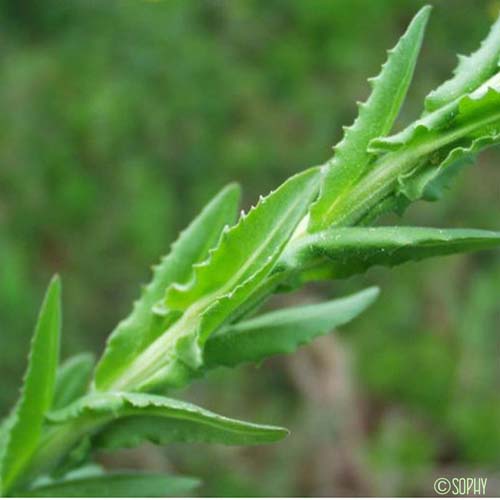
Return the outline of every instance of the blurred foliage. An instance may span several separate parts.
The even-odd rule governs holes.
[[[366,78],[377,73],[384,56],[422,2],[415,0],[172,0],[153,2],[134,0],[1,1],[0,124],[0,256],[2,264],[0,287],[0,406],[3,414],[14,401],[42,289],[53,271],[63,273],[66,356],[84,349],[100,351],[107,333],[128,308],[150,266],[167,248],[173,237],[220,186],[233,179],[244,185],[246,206],[293,172],[324,160],[355,112],[355,101],[367,96]],[[172,447],[165,451],[170,467],[205,479],[202,495],[432,494],[434,478],[450,473],[492,477],[500,464],[500,337],[500,255],[492,253],[441,259],[391,270],[373,270],[365,278],[315,287],[281,301],[313,301],[318,294],[330,295],[377,282],[385,292],[376,306],[321,350],[324,359],[306,348],[292,358],[278,358],[258,368],[216,372],[191,388],[188,397],[221,412],[289,426],[294,433],[285,442],[264,448]],[[437,0],[411,96],[400,122],[417,114],[425,93],[448,75],[455,63],[455,53],[473,51],[500,7],[500,2],[489,0]],[[500,188],[499,152],[489,151],[459,181],[443,203],[414,205],[405,216],[407,224],[498,228]]]

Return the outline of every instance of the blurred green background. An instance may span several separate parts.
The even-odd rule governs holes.
[[[243,184],[245,207],[294,172],[326,160],[344,125],[352,123],[356,101],[368,96],[367,77],[377,74],[386,54],[423,2],[408,0],[65,0],[1,0],[0,125],[0,410],[3,415],[16,398],[38,305],[51,273],[61,272],[64,285],[64,357],[86,349],[99,354],[109,331],[128,310],[141,282],[148,280],[150,265],[166,252],[174,236],[221,186],[235,179]],[[376,305],[352,324],[289,357],[272,359],[260,366],[217,372],[182,395],[226,415],[289,426],[293,434],[280,444],[245,449],[192,445],[161,449],[150,447],[100,459],[111,467],[124,466],[176,471],[203,478],[202,495],[433,495],[432,484],[440,476],[488,477],[488,494],[500,494],[500,299],[500,251],[408,264],[395,270],[375,269],[362,278],[309,288],[279,302],[310,302],[378,283],[384,292]],[[489,0],[436,0],[416,77],[398,125],[418,115],[423,96],[449,74],[456,62],[455,54],[474,50],[500,9],[500,2]],[[417,203],[404,215],[404,224],[499,229],[500,191],[499,150],[490,150],[460,178],[446,199],[436,204]],[[394,215],[384,221],[400,223]]]

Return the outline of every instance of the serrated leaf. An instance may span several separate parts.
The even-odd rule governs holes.
[[[332,160],[327,164],[319,198],[312,206],[309,228],[312,232],[328,227],[331,223],[335,209],[335,203],[366,171],[369,163],[373,157],[367,150],[368,144],[372,139],[389,133],[398,114],[410,84],[421,45],[425,28],[430,12],[430,6],[421,9],[393,50],[389,52],[389,56],[378,77],[371,80],[373,90],[367,102],[359,105],[359,116],[351,127],[346,129],[342,141],[334,148],[335,154]]]
[[[175,497],[193,490],[199,485],[199,481],[188,477],[146,473],[138,473],[134,471],[119,472],[82,478],[56,481],[49,484],[17,493],[21,497],[95,497],[164,497],[171,496]]]
[[[389,209],[403,210],[409,201],[400,196],[405,190],[405,184],[418,177],[420,173],[433,167],[437,169],[453,150],[460,148],[466,150],[482,144],[491,145],[500,138],[500,72],[471,93],[464,96],[413,123],[400,133],[389,137],[378,138],[371,141],[368,148],[371,153],[379,155],[372,168],[349,192],[349,196],[336,199],[335,226],[346,226],[369,223],[375,216]]]
[[[435,201],[439,199],[443,196],[445,190],[449,189],[452,181],[461,170],[468,165],[472,164],[475,154],[493,145],[500,143],[500,135],[481,137],[463,146],[458,146],[451,150],[439,166],[431,165],[419,172],[415,175],[401,180],[399,188],[397,192],[405,197],[409,202],[420,199],[424,199],[428,201]]]
[[[52,406],[59,353],[61,321],[61,288],[59,278],[55,276],[49,285],[39,314],[32,341],[28,364],[20,397],[12,415],[7,430],[3,454],[1,458],[1,478],[0,487],[3,494],[9,490],[29,462],[36,449],[40,439],[45,414]]]
[[[454,147],[445,149],[441,154],[432,155],[424,165],[420,164],[414,170],[399,176],[394,191],[381,201],[371,210],[365,216],[359,225],[368,225],[382,214],[393,211],[402,215],[410,203],[420,199],[435,201],[441,198],[450,187],[455,177],[466,167],[472,164],[476,154],[500,142],[500,135],[486,136],[475,139],[466,139],[455,143]],[[444,159],[440,160],[443,153]]]
[[[245,445],[271,442],[284,438],[288,432],[284,428],[250,423],[221,416],[189,403],[165,397],[141,393],[125,393],[115,392],[93,394],[83,398],[64,409],[52,412],[48,416],[48,421],[58,424],[75,423],[85,426],[95,421],[103,429],[93,437],[93,445],[99,448],[110,448],[133,447],[144,441],[148,441],[158,444],[165,444],[177,442],[195,442],[218,443],[230,445]]]
[[[168,289],[165,299],[166,308],[172,310],[185,310],[194,303],[205,297],[224,296],[268,264],[280,251],[303,216],[317,191],[320,173],[316,167],[291,177],[275,191],[265,198],[261,198],[257,206],[241,217],[237,225],[225,232],[218,247],[211,252],[208,260],[194,267],[194,273],[191,280],[183,285],[175,284]]]
[[[61,365],[57,372],[54,397],[52,409],[59,409],[69,404],[84,395],[89,385],[91,378],[95,360],[94,355],[90,353],[81,353],[70,358]]]
[[[364,216],[365,223],[384,212],[392,210],[402,213],[410,201],[422,198],[436,200],[449,185],[457,172],[466,165],[471,156],[500,141],[500,74],[497,74],[473,92],[462,97],[415,122],[401,132],[390,137],[374,139],[368,148],[375,153],[383,154],[378,161],[375,179],[367,177],[363,179],[365,194],[371,189],[371,194],[381,186],[385,197]],[[385,175],[390,182],[381,183]]]
[[[280,262],[280,266],[302,272],[304,280],[342,278],[363,272],[374,265],[393,266],[409,261],[416,261],[431,257],[474,251],[492,248],[500,245],[500,232],[466,229],[442,229],[411,227],[341,227],[328,230],[303,238],[287,251]]]
[[[474,140],[483,136],[491,136],[498,135],[500,126],[500,74],[496,74],[472,93],[464,95],[435,111],[424,116],[399,133],[389,137],[382,137],[372,140],[369,145],[369,150],[375,154],[397,151],[404,147],[421,144],[426,140],[430,145],[429,151],[436,151],[451,144],[455,141],[467,138]],[[446,152],[440,156],[446,156],[449,151]]]
[[[211,332],[229,318],[256,291],[268,275],[299,222],[305,214],[318,189],[320,174],[319,169],[313,168],[290,178],[275,191],[265,198],[233,227],[224,232],[219,244],[210,254],[208,260],[195,266],[191,280],[184,285],[174,285],[168,289],[163,305],[167,314],[177,311],[183,312],[181,318],[150,345],[132,363],[114,389],[125,390],[143,390],[162,385],[179,385],[183,383],[191,370],[195,370],[202,364],[202,345]]]
[[[210,248],[216,244],[224,227],[234,222],[239,201],[239,187],[233,184],[228,186],[218,193],[181,235],[173,245],[169,254],[163,258],[159,265],[154,267],[152,281],[145,287],[139,300],[135,302],[131,314],[117,326],[108,340],[107,347],[96,369],[95,383],[98,390],[105,390],[110,387],[141,349],[159,333],[150,331],[157,326],[161,327],[161,321],[154,317],[152,310],[154,304],[163,297],[168,286],[175,282],[186,280],[190,275],[193,264],[205,258]]]
[[[500,52],[500,17],[493,25],[488,35],[481,45],[479,49],[468,57],[459,56],[459,63],[454,72],[454,76],[449,80],[445,82],[427,96],[425,100],[425,107],[427,111],[433,111],[449,103],[464,94],[473,90],[494,74],[497,69]]]
[[[219,366],[233,367],[245,362],[259,362],[268,357],[274,355],[294,352],[298,347],[311,341],[319,335],[323,335],[350,321],[360,314],[370,305],[374,302],[379,292],[377,288],[370,288],[352,295],[320,304],[289,308],[262,315],[258,317],[229,326],[208,339],[205,347],[204,368],[209,369]]]

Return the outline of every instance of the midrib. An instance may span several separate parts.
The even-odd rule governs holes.
[[[173,348],[180,337],[191,332],[198,326],[200,317],[209,305],[232,290],[265,250],[277,234],[282,228],[283,222],[288,220],[289,215],[294,212],[303,199],[298,197],[281,216],[282,224],[276,224],[266,237],[236,274],[220,288],[200,299],[188,307],[181,318],[135,358],[131,365],[123,371],[121,376],[110,386],[109,390],[116,390],[133,389],[134,385],[148,380],[161,368],[168,362],[169,351]],[[279,257],[278,252],[274,251],[275,260]],[[272,260],[274,254],[270,254],[268,260]]]

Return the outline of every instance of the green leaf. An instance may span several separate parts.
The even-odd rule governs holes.
[[[421,45],[425,28],[430,12],[429,5],[420,10],[394,49],[389,52],[389,56],[379,76],[370,80],[373,90],[367,102],[359,105],[359,115],[353,125],[346,129],[342,141],[334,148],[335,154],[327,166],[319,199],[311,206],[310,231],[317,231],[331,225],[337,199],[346,193],[349,189],[366,171],[373,157],[367,150],[368,144],[372,139],[389,133],[397,116],[410,84]]]
[[[449,103],[462,95],[475,89],[487,79],[494,74],[498,66],[498,62],[500,54],[500,17],[493,25],[487,37],[482,43],[479,49],[469,57],[459,56],[459,63],[454,72],[454,76],[429,94],[426,98],[425,103],[425,107],[427,111],[433,111]]]
[[[238,445],[259,444],[277,441],[287,436],[287,430],[279,427],[260,425],[227,418],[211,412],[189,403],[160,396],[141,393],[96,393],[83,398],[64,409],[52,412],[48,416],[49,421],[58,424],[75,423],[84,426],[94,422],[103,429],[93,437],[93,445],[99,448],[110,448],[133,447],[144,441],[150,441],[157,444],[188,442],[220,443],[230,445]]]
[[[44,486],[51,482],[58,480],[65,480],[84,479],[82,478],[101,476],[105,474],[105,470],[103,466],[92,461],[88,461],[83,465],[77,468],[72,469],[66,473],[62,476],[53,477],[43,477],[36,480],[33,486],[39,487],[43,485]]]
[[[0,426],[0,457],[3,455],[7,437],[8,436],[8,432],[10,425],[9,417],[6,417],[2,422]]]
[[[205,258],[210,248],[216,244],[224,227],[235,220],[240,193],[238,185],[232,184],[223,189],[202,211],[198,217],[193,221],[172,246],[171,252],[153,269],[153,280],[143,290],[140,299],[136,301],[130,315],[118,325],[109,338],[106,349],[97,367],[95,379],[96,388],[104,390],[111,386],[145,345],[162,330],[152,332],[156,327],[161,328],[162,324],[153,314],[152,307],[163,296],[168,286],[175,282],[186,280],[190,275],[193,264]]]
[[[328,230],[303,238],[287,251],[280,262],[280,266],[302,272],[304,280],[342,278],[363,272],[370,267],[377,265],[394,266],[409,261],[416,261],[431,257],[487,249],[500,245],[500,232],[466,229],[441,229],[410,227],[375,227],[371,228],[357,227],[341,227]]]
[[[57,372],[54,399],[52,409],[59,409],[71,403],[85,394],[88,388],[91,378],[95,360],[94,355],[90,353],[81,353],[70,358],[61,365]]]
[[[370,142],[369,149],[373,152],[381,155],[374,178],[364,177],[362,187],[358,185],[360,198],[374,197],[378,191],[385,196],[364,215],[365,223],[384,212],[392,210],[402,213],[410,201],[422,198],[433,200],[439,198],[455,176],[468,162],[472,156],[490,146],[500,142],[500,74],[497,74],[474,91],[421,118],[399,133],[390,137],[378,138]],[[350,198],[351,206],[356,206]]]
[[[194,266],[194,274],[189,282],[182,285],[174,284],[167,290],[165,305],[167,309],[184,311],[194,303],[208,297],[207,303],[215,298],[224,296],[273,261],[280,252],[306,211],[311,201],[317,193],[320,174],[318,168],[312,168],[290,178],[275,191],[265,198],[261,198],[257,206],[251,209],[247,215],[243,214],[237,225],[225,231],[218,247],[210,252],[209,260]]]
[[[374,302],[379,292],[377,288],[370,288],[353,295],[316,305],[309,305],[276,311],[227,327],[208,339],[205,348],[205,361],[204,368],[210,369],[219,366],[233,367],[239,364],[249,362],[259,362],[268,357],[274,355],[294,352],[298,347],[311,341],[316,337],[325,334],[355,318]]]
[[[192,478],[180,476],[170,476],[159,474],[138,473],[132,471],[75,479],[56,481],[49,484],[17,493],[21,497],[141,497],[157,497],[178,496],[194,489],[199,485],[199,481]]]
[[[32,341],[28,365],[20,397],[10,421],[3,454],[1,458],[1,489],[3,493],[7,492],[28,464],[38,445],[46,412],[50,409],[53,401],[56,373],[59,356],[61,321],[61,289],[59,277],[54,277],[47,290],[39,315]]]
[[[466,95],[413,123],[401,132],[390,137],[376,138],[370,142],[368,150],[379,156],[374,162],[371,170],[352,187],[348,196],[336,198],[334,220],[336,226],[350,226],[358,224],[366,224],[385,211],[395,209],[400,212],[407,203],[400,195],[405,192],[405,185],[412,182],[423,171],[439,167],[454,150],[463,151],[481,146],[491,145],[500,139],[500,72],[471,93]],[[440,175],[445,184],[452,177],[441,171]]]
[[[0,427],[0,494],[3,490],[1,489],[3,476],[2,471],[2,463],[9,437],[10,430],[15,419],[15,407],[2,421]]]
[[[477,139],[460,141],[451,148],[440,164],[440,154],[433,155],[426,163],[407,173],[399,176],[394,191],[380,202],[369,212],[365,216],[359,225],[368,225],[375,219],[385,213],[393,211],[401,215],[411,202],[421,199],[429,201],[435,201],[441,198],[450,187],[453,180],[465,167],[472,164],[476,154],[500,142],[500,135],[486,136]]]
[[[472,93],[464,95],[416,121],[399,133],[389,137],[382,137],[372,140],[369,145],[369,149],[374,155],[399,150],[410,146],[421,147],[422,143],[429,142],[432,147],[428,150],[437,152],[437,159],[431,159],[435,164],[439,164],[449,152],[449,146],[453,147],[455,141],[468,139],[473,140],[485,136],[495,136],[499,134],[500,120],[500,74],[497,74],[484,83]],[[444,146],[444,151],[438,151]]]
[[[494,136],[485,136],[474,140],[470,143],[463,146],[458,146],[451,150],[443,161],[437,166],[430,164],[410,177],[401,179],[397,192],[397,194],[403,196],[409,202],[424,199],[430,201],[435,201],[439,199],[443,196],[445,190],[449,189],[452,181],[461,170],[468,165],[472,164],[475,156],[478,152],[483,151],[488,147],[500,143],[500,135]]]
[[[224,232],[219,244],[215,249],[210,251],[209,257],[205,262],[195,265],[191,280],[183,285],[174,284],[168,289],[165,300],[157,307],[157,311],[163,307],[163,314],[181,314],[180,319],[145,349],[127,369],[122,378],[113,388],[120,390],[143,390],[163,385],[180,386],[190,374],[189,370],[196,370],[202,363],[202,347],[209,335],[226,321],[256,292],[271,270],[299,222],[305,214],[310,203],[317,193],[320,177],[319,169],[313,168],[292,177],[267,197],[262,199],[247,215],[243,215],[235,226]]]

